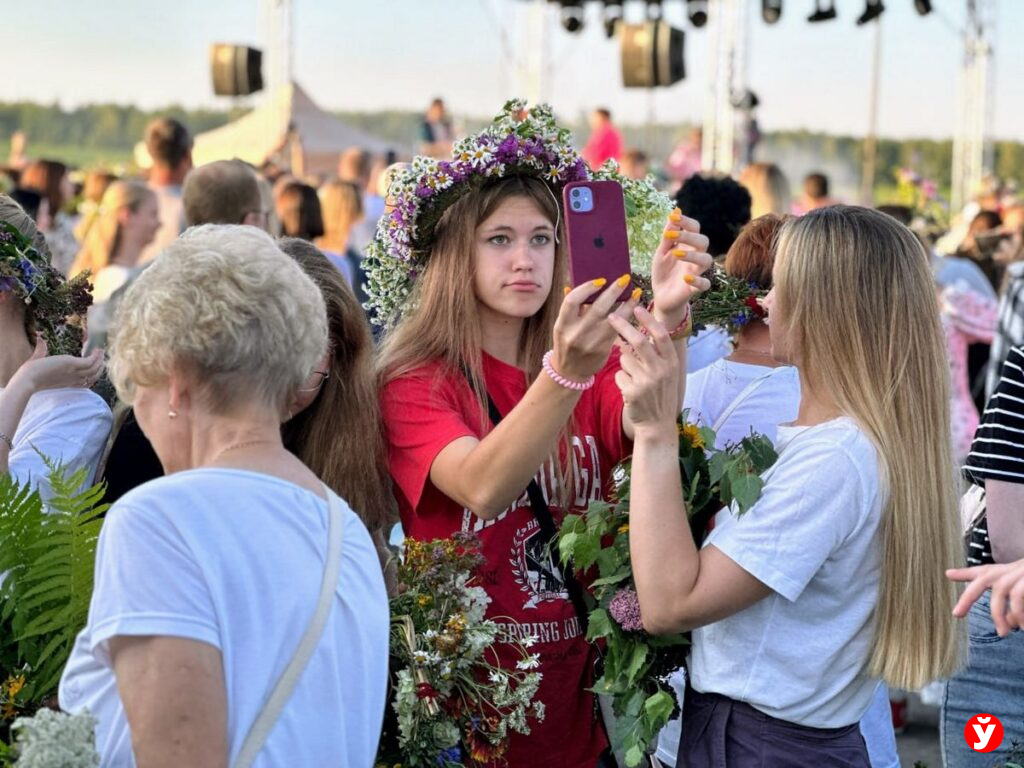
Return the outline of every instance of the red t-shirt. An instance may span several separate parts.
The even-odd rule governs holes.
[[[611,123],[595,129],[591,134],[581,154],[590,166],[596,169],[608,159],[620,160],[623,153],[623,139],[618,130]]]
[[[479,536],[486,561],[478,576],[492,600],[487,614],[503,627],[507,640],[536,635],[540,641],[529,650],[540,655],[542,680],[537,698],[546,704],[545,722],[532,724],[529,737],[511,733],[508,766],[555,765],[565,768],[592,768],[607,742],[594,717],[594,697],[584,689],[593,685],[591,653],[563,584],[556,557],[548,556],[526,492],[495,520],[484,521],[440,492],[429,480],[430,467],[441,450],[459,437],[485,435],[486,415],[463,376],[443,376],[439,365],[429,365],[388,383],[382,391],[382,408],[388,435],[390,467],[405,535],[422,540],[446,537],[457,531],[473,531]],[[583,394],[573,414],[571,509],[582,512],[590,501],[604,498],[612,467],[627,454],[626,438],[622,432],[622,399],[613,377],[619,367],[617,350],[596,379],[595,386]],[[485,386],[502,414],[508,414],[529,388],[523,371],[484,354]],[[550,460],[541,467],[535,479],[549,503],[556,524],[566,512],[558,506],[560,473]],[[520,657],[500,639],[496,647],[501,664],[512,667]]]

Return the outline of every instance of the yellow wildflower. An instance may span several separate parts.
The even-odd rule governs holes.
[[[17,678],[13,677],[8,678],[5,684],[7,691],[7,696],[12,699],[22,690],[25,684],[25,676],[20,674]]]
[[[421,595],[417,600],[418,604],[422,607],[429,605],[432,601],[431,595]]]
[[[685,437],[692,447],[696,449],[703,449],[705,445],[703,438],[700,433],[699,428],[694,424],[689,423],[684,425],[680,428],[680,434]]]
[[[617,533],[621,534],[628,533],[629,529],[629,523],[624,523],[617,528]]]

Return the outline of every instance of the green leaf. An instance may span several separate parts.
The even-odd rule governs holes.
[[[626,663],[623,673],[630,684],[636,683],[644,666],[648,653],[648,648],[645,642],[639,641],[634,645]]]
[[[676,707],[676,701],[672,694],[664,690],[660,690],[653,695],[648,697],[644,704],[644,711],[650,723],[653,728],[660,728],[669,720]]]
[[[588,619],[588,625],[587,640],[591,641],[595,639],[608,636],[612,631],[612,623],[609,615],[606,610],[599,608],[590,612]]]
[[[634,744],[625,752],[624,759],[628,768],[634,768],[642,762],[644,755],[638,744]]]
[[[738,513],[741,515],[748,511],[756,502],[760,496],[764,481],[757,474],[742,474],[730,479],[730,487],[738,508]]]
[[[724,452],[716,452],[711,457],[709,461],[709,465],[710,483],[712,486],[718,484],[724,475],[730,458],[728,453]]]

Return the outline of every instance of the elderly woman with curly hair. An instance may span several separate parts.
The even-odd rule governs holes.
[[[134,405],[137,420],[159,456],[167,476],[136,488],[112,506],[99,541],[94,592],[86,628],[81,632],[61,682],[60,702],[70,712],[88,707],[98,719],[97,741],[104,765],[179,766],[370,765],[375,754],[386,696],[388,616],[383,577],[370,536],[356,515],[282,444],[280,424],[329,348],[324,299],[314,282],[265,233],[247,226],[207,226],[188,231],[165,251],[126,293],[111,350],[110,372],[121,397]]]

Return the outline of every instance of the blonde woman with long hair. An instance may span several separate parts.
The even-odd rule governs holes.
[[[322,185],[318,191],[321,207],[324,235],[315,239],[315,244],[324,254],[342,273],[350,285],[356,285],[356,268],[360,259],[360,254],[352,249],[350,242],[352,230],[363,217],[362,195],[356,184],[338,179],[334,179]]]
[[[157,199],[154,193],[142,183],[131,181],[116,181],[110,185],[104,194],[100,206],[91,214],[95,220],[83,227],[85,233],[84,242],[70,270],[71,277],[89,269],[94,287],[94,299],[97,304],[103,303],[128,280],[143,250],[153,239],[160,225]]]
[[[630,275],[568,287],[559,183],[587,174],[544,111],[515,123],[515,101],[476,146],[499,148],[496,165],[452,163],[467,185],[456,200],[442,198],[431,212],[440,214],[431,240],[423,241],[430,219],[410,200],[412,191],[431,188],[435,164],[420,158],[394,183],[394,211],[377,232],[380,238],[409,226],[424,247],[422,267],[396,261],[389,279],[401,278],[404,270],[416,284],[401,321],[385,339],[378,363],[383,382],[382,409],[388,439],[389,461],[404,532],[421,541],[469,531],[479,536],[482,551],[481,584],[492,600],[487,613],[503,627],[494,649],[499,665],[513,668],[520,659],[512,643],[532,638],[544,674],[536,699],[547,710],[543,722],[530,721],[530,736],[509,732],[508,753],[473,754],[480,763],[594,768],[608,744],[594,713],[592,658],[574,602],[576,583],[562,572],[551,552],[548,525],[604,496],[613,465],[627,454],[632,429],[613,379],[619,368],[609,314],[629,315],[640,295],[639,288],[619,304]],[[655,310],[669,327],[680,330],[675,342],[684,356],[689,298],[707,283],[697,276],[710,265],[706,237],[677,211],[672,216],[653,263]],[[370,271],[371,298],[393,295],[378,271]],[[517,164],[516,143],[522,139],[541,161]]]
[[[927,255],[911,232],[892,218],[867,209],[838,206],[785,222],[781,230],[767,305],[773,356],[799,369],[802,396],[796,421],[778,429],[779,460],[766,474],[762,498],[741,518],[724,509],[700,551],[694,546],[681,499],[674,403],[679,363],[662,327],[648,320],[653,345],[627,324],[610,319],[635,353],[622,355],[621,389],[635,427],[630,534],[632,560],[644,626],[654,634],[694,630],[680,752],[688,768],[815,765],[868,767],[868,756],[857,726],[881,679],[895,687],[913,689],[953,673],[960,665],[964,638],[952,614],[958,593],[943,572],[960,561],[955,480],[949,435],[948,382],[943,337]]]
[[[789,182],[780,168],[774,164],[759,162],[747,166],[741,173],[738,179],[739,183],[747,189],[751,196],[751,220],[756,219],[767,214],[785,215],[790,213],[792,204]]]

